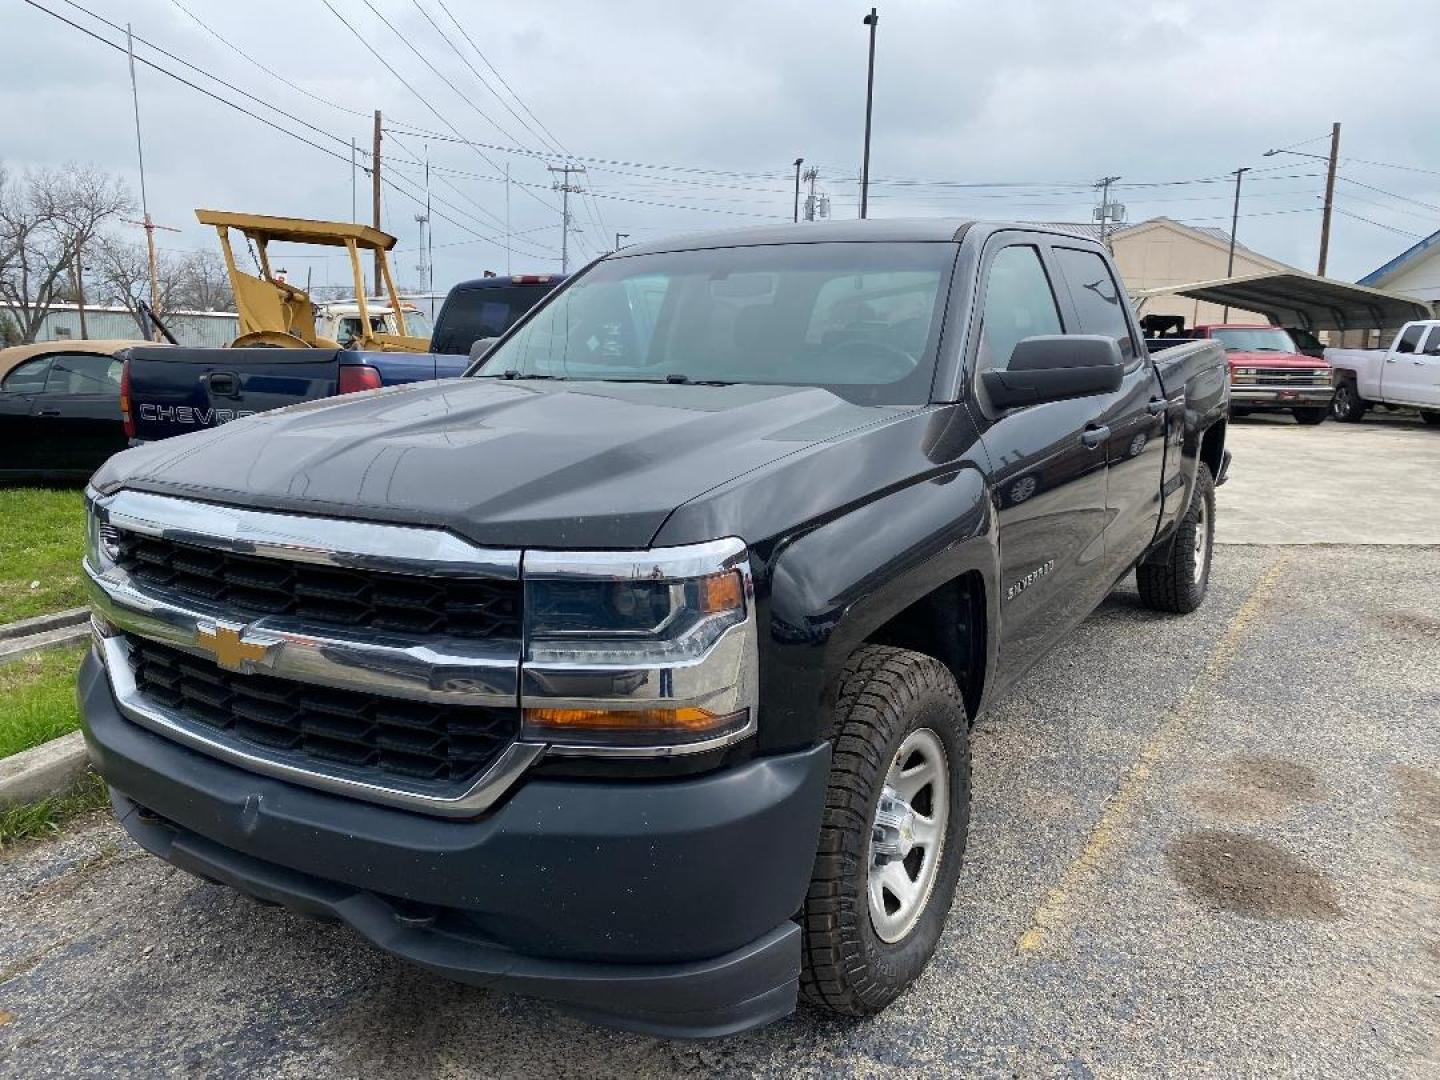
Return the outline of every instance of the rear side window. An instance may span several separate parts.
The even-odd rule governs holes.
[[[981,369],[1006,369],[1016,344],[1027,337],[1062,334],[1059,310],[1037,248],[1025,244],[1003,248],[993,259],[987,276],[978,365]]]
[[[1420,324],[1415,324],[1406,328],[1396,344],[1395,351],[1399,353],[1412,353],[1416,352],[1422,336],[1425,330],[1424,326]]]
[[[7,375],[3,383],[3,389],[8,392],[34,394],[43,392],[53,358],[48,356],[29,361],[18,366]]]
[[[1055,248],[1054,252],[1060,271],[1068,286],[1079,324],[1071,332],[1090,335],[1102,335],[1116,340],[1126,361],[1133,359],[1136,353],[1120,290],[1104,259],[1095,252],[1066,248]]]
[[[1424,354],[1433,356],[1440,355],[1440,325],[1432,327],[1426,340],[1423,350]]]
[[[119,394],[122,365],[121,361],[111,356],[88,354],[62,354],[55,357],[45,388],[47,394],[81,395],[86,394]]]
[[[553,283],[518,285],[459,289],[447,298],[437,319],[431,345],[433,352],[466,355],[476,340],[500,336],[554,287]]]

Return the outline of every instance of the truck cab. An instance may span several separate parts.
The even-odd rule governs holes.
[[[1322,423],[1328,414],[1332,390],[1330,365],[1304,353],[1285,329],[1269,324],[1227,324],[1196,325],[1191,333],[1194,338],[1220,341],[1225,350],[1231,385],[1231,415],[1243,416],[1251,412],[1289,412],[1302,426]]]
[[[1427,424],[1440,425],[1440,320],[1419,320],[1405,323],[1387,349],[1326,349],[1326,359],[1333,366],[1334,389],[1332,412],[1336,419],[1356,423],[1371,407],[1415,408]]]

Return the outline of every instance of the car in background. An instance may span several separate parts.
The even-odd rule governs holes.
[[[1193,338],[1218,340],[1225,348],[1231,386],[1231,414],[1237,416],[1263,411],[1291,413],[1300,425],[1321,424],[1328,417],[1333,390],[1330,364],[1303,354],[1291,335],[1284,328],[1267,325],[1229,324],[1195,326],[1189,335]]]
[[[159,351],[167,347],[136,340],[61,340],[0,349],[0,483],[84,481],[114,453],[128,445],[122,419],[122,373],[127,349],[148,345]]]
[[[460,376],[470,366],[476,341],[498,337],[562,282],[562,274],[480,278],[453,286],[439,314],[428,352],[373,351],[350,348],[136,348],[126,364],[128,434],[137,442],[149,442],[197,431],[288,405],[352,392]],[[407,332],[412,316],[405,306]],[[367,305],[367,315],[380,314]]]
[[[437,318],[431,341],[431,350],[437,354],[469,356],[477,341],[498,338],[566,279],[564,274],[527,274],[511,276],[490,276],[459,283],[451,289]]]
[[[1333,370],[1334,388],[1331,413],[1337,420],[1357,423],[1371,407],[1416,408],[1427,425],[1440,426],[1440,320],[1423,320],[1406,323],[1387,350],[1327,349],[1325,355]]]
[[[400,325],[393,308],[386,298],[370,297],[367,303],[366,315],[362,317],[358,304],[352,300],[323,304],[316,308],[316,337],[333,340],[346,347],[351,347],[368,335],[363,333],[362,318],[368,318],[371,334],[400,335]],[[412,303],[401,303],[406,335],[430,339],[432,332],[431,322],[425,312]]]

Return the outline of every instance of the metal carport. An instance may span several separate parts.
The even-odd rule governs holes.
[[[1295,271],[1276,271],[1176,286],[1135,291],[1132,295],[1141,316],[1148,298],[1175,295],[1265,315],[1274,325],[1302,327],[1313,332],[1325,330],[1394,329],[1410,321],[1433,317],[1428,305],[1411,297]]]

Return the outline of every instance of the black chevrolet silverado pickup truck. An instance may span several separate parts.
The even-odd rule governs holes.
[[[1193,341],[1150,356],[1104,248],[1043,226],[874,220],[737,232],[631,247],[592,264],[501,337],[467,378],[318,400],[118,454],[91,480],[87,568],[95,643],[79,677],[87,741],[124,827],[147,850],[197,875],[351,927],[383,949],[457,980],[550,999],[597,1021],[664,1035],[721,1036],[787,1015],[798,997],[846,1015],[875,1013],[919,976],[939,938],[967,846],[972,722],[1132,571],[1146,606],[1182,614],[1202,603],[1211,569],[1215,485],[1224,479],[1228,378],[1218,343]]]

